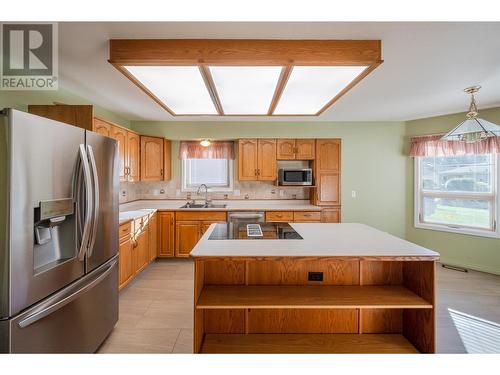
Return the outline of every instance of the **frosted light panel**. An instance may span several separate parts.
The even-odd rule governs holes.
[[[332,99],[361,73],[368,67],[366,66],[294,66],[281,97],[273,114],[278,115],[314,115],[320,110]]]
[[[282,68],[281,66],[210,66],[209,69],[217,92],[225,114],[247,114],[266,115],[269,109],[280,75]]]
[[[218,114],[215,108],[198,67],[199,66],[124,66],[134,77],[176,114],[183,115]]]

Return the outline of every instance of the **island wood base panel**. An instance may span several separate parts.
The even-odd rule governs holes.
[[[310,257],[249,258],[195,258],[194,335],[194,353],[435,353],[435,319],[434,260],[420,260],[384,257],[379,260],[358,258]],[[323,281],[308,281],[308,272],[321,272]]]

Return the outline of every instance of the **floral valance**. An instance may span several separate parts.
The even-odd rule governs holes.
[[[491,154],[500,153],[500,137],[490,137],[480,141],[472,143],[468,143],[459,141],[442,141],[441,139],[442,135],[431,135],[429,136],[425,136],[415,137],[411,139],[411,143],[410,156],[414,157],[421,156],[455,156],[473,154]]]
[[[179,159],[234,159],[234,154],[233,150],[234,146],[234,142],[230,141],[212,141],[209,146],[205,147],[201,145],[199,141],[181,141],[179,151]]]

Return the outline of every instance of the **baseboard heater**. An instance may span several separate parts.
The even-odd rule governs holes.
[[[449,265],[445,264],[442,264],[443,269],[444,268],[453,270],[466,273],[468,272],[468,269],[456,266]]]

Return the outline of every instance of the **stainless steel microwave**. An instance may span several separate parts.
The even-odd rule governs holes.
[[[303,186],[312,185],[312,168],[300,169],[287,169],[281,168],[283,169],[279,169],[278,178],[278,185],[294,185]]]

